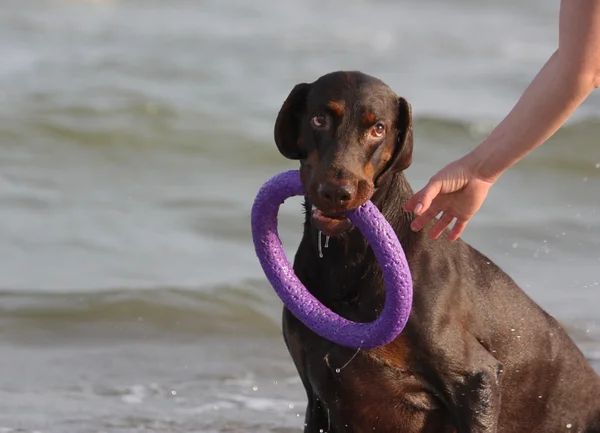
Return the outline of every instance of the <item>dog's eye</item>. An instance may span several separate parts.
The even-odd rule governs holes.
[[[325,116],[321,115],[316,115],[312,117],[311,122],[315,127],[322,128],[326,126],[327,122],[327,120]]]
[[[376,137],[380,137],[384,135],[385,131],[385,125],[382,123],[378,123],[372,128],[371,133],[372,135]]]

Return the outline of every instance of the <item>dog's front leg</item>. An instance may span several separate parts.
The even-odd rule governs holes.
[[[500,391],[499,382],[500,364],[493,364],[489,365],[482,365],[457,380],[454,384],[454,409],[458,427],[458,433],[496,433],[498,428],[498,420],[500,409]]]
[[[315,395],[311,395],[308,399],[307,412],[306,410],[304,433],[333,433],[330,427],[330,423],[326,409],[323,406]]]
[[[457,433],[496,433],[498,429],[498,422],[501,401],[500,385],[502,370],[502,364],[496,359],[477,341],[463,342],[462,350],[457,350],[462,344],[450,344],[442,357],[436,358],[441,361],[435,367],[446,404],[456,423]]]

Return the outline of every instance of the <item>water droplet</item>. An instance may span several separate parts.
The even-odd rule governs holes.
[[[330,236],[326,236],[325,244],[325,248],[328,248],[329,246],[329,244]]]
[[[177,391],[173,390],[171,392],[172,395],[176,395],[177,393]]]
[[[596,168],[600,168],[600,163],[597,163],[596,166]]]
[[[287,406],[291,409],[295,408],[294,407],[294,404],[292,403],[291,403]]]
[[[340,368],[336,368],[335,371],[336,373],[340,373],[341,369],[340,371]]]
[[[258,389],[258,388],[256,385],[252,387],[253,392],[254,391],[257,391]]]
[[[318,236],[318,247],[319,257],[322,258],[323,258],[322,247],[322,233],[323,232],[319,231]]]
[[[573,424],[569,423],[565,425],[567,426],[566,427],[569,429],[573,426],[571,425]]]
[[[518,247],[518,243],[516,242],[515,242],[511,245],[513,246],[511,247],[516,249]]]

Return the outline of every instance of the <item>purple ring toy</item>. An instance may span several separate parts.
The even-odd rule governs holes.
[[[252,208],[251,218],[252,234],[256,253],[267,278],[282,301],[292,314],[318,335],[335,343],[347,347],[368,349],[388,344],[396,338],[404,328],[409,317],[412,303],[412,280],[406,257],[394,231],[373,203],[369,201],[360,207],[347,213],[348,218],[363,234],[371,246],[380,264],[386,285],[386,294],[385,307],[380,315],[375,321],[368,323],[353,322],[341,317],[325,307],[306,289],[295,274],[284,252],[277,230],[279,206],[290,197],[305,194],[297,170],[291,170],[274,176],[266,182],[259,191]]]

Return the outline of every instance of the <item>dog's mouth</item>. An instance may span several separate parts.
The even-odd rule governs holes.
[[[312,222],[315,227],[325,235],[332,237],[338,236],[352,228],[353,225],[343,212],[329,212],[325,213],[313,205],[311,215]]]

